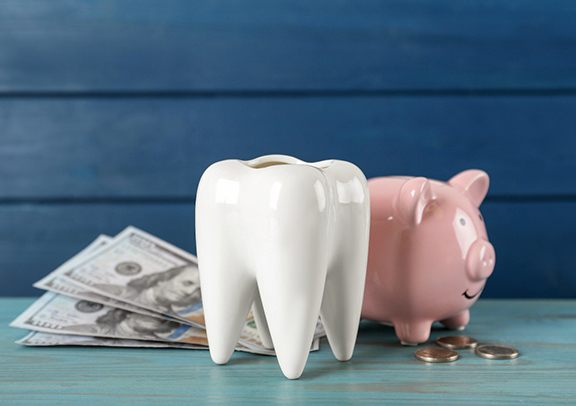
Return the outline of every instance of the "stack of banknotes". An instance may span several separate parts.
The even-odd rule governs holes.
[[[28,346],[54,346],[63,345],[202,349],[208,349],[201,297],[197,261],[195,256],[143,231],[133,227],[128,227],[115,237],[100,236],[80,252],[33,286],[48,291],[12,322],[10,326],[31,330],[29,334],[16,342]],[[236,350],[266,355],[274,355],[273,350],[263,347],[251,314],[249,314],[237,345]],[[320,322],[310,350],[319,349],[319,338],[324,334]]]

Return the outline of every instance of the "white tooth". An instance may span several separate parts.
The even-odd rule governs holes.
[[[352,356],[357,334],[363,298],[368,252],[370,215],[369,198],[364,176],[358,168],[351,164],[346,163],[342,165],[335,165],[327,169],[336,192],[336,212],[337,220],[334,225],[329,268],[321,310],[321,316],[331,348],[336,358],[341,361],[348,361]]]
[[[235,262],[232,257],[222,253],[228,252],[226,244],[219,244],[215,240],[208,250],[204,250],[203,269],[201,277],[202,298],[209,342],[209,349],[213,361],[218,364],[223,364],[227,363],[232,354],[240,336],[247,314],[254,297],[256,286],[253,279],[249,278],[247,274],[243,272],[241,265]]]
[[[243,323],[251,303],[263,344],[274,347],[282,372],[290,379],[297,379],[304,369],[318,318],[320,314],[332,349],[336,358],[343,361],[350,359],[355,343],[362,303],[368,248],[369,218],[369,200],[365,177],[357,167],[347,162],[334,160],[309,164],[291,157],[277,155],[263,157],[250,161],[229,160],[216,163],[206,170],[198,188],[196,208],[196,233],[198,257],[208,339],[212,358],[217,363],[227,362],[239,337]]]

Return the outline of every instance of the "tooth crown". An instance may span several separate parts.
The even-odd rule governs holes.
[[[334,355],[341,361],[352,357],[361,308],[368,250],[369,216],[369,199],[366,179],[357,167],[347,162],[335,160],[307,163],[292,157],[276,155],[261,157],[250,161],[228,160],[215,163],[205,171],[198,188],[196,210],[197,249],[205,312],[211,355],[215,363],[226,363],[230,357],[249,308],[252,304],[262,341],[275,349],[282,370],[288,378],[298,378],[304,368],[319,313],[322,318]]]

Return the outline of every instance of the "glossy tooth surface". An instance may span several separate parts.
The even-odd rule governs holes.
[[[305,366],[319,314],[322,319],[333,353],[339,361],[351,359],[356,338],[363,296],[368,248],[369,220],[369,200],[365,177],[359,169],[350,163],[334,160],[309,164],[287,156],[266,156],[250,161],[229,160],[218,162],[207,169],[200,182],[196,206],[196,238],[204,308],[211,357],[218,365],[229,361],[251,304],[264,346],[274,347],[282,371],[288,379],[299,378]]]

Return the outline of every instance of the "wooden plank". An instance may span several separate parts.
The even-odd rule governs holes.
[[[136,225],[195,254],[194,223],[194,208],[192,204],[90,204],[0,205],[0,280],[9,282],[0,285],[0,296],[15,296],[39,294],[31,285],[80,249],[100,233],[114,234],[129,224]],[[516,203],[488,202],[483,207],[483,213],[487,223],[490,237],[497,251],[497,262],[496,269],[484,292],[485,297],[517,298],[521,297],[576,298],[576,277],[574,270],[576,255],[573,244],[576,239],[576,202]]]
[[[557,202],[535,203],[518,202],[514,203],[494,203],[483,204],[482,211],[485,218],[490,239],[496,250],[497,258],[495,271],[488,282],[484,293],[486,297],[509,298],[576,298],[576,274],[573,269],[576,262],[576,252],[573,247],[576,236],[576,202]]]
[[[447,0],[430,1],[426,0],[356,1],[300,0],[201,1],[171,0],[159,4],[154,0],[81,2],[54,0],[47,6],[32,0],[10,0],[2,2],[0,17],[0,89],[8,92],[31,91],[193,91],[357,90],[378,91],[416,89],[560,89],[576,87],[576,53],[571,51],[576,43],[576,5],[570,0],[547,2],[532,0],[455,2]]]
[[[394,174],[417,175],[446,179],[459,171],[473,167],[485,169],[492,177],[491,195],[495,196],[576,195],[576,182],[567,180],[566,175],[576,173],[576,97],[560,97],[422,97],[281,98],[59,99],[36,99],[0,100],[0,122],[2,129],[2,145],[0,149],[0,198],[121,197],[185,198],[193,200],[200,175],[211,162],[229,158],[249,159],[266,153],[286,153],[310,160],[333,158],[349,160],[360,166],[368,177]]]
[[[288,381],[281,375],[276,358],[235,352],[229,365],[219,367],[211,362],[208,352],[203,350],[79,348],[72,347],[24,348],[10,343],[24,335],[24,331],[9,328],[7,324],[31,303],[30,299],[1,299],[0,304],[0,354],[3,364],[0,374],[0,396],[7,404],[94,404],[137,405],[188,404],[244,404],[259,405],[282,404],[467,404],[475,405],[498,404],[573,404],[576,399],[574,360],[576,356],[574,338],[576,334],[575,301],[507,301],[481,300],[474,308],[467,333],[484,342],[504,342],[516,346],[522,355],[513,361],[491,361],[477,357],[470,351],[460,351],[461,358],[452,364],[424,364],[413,357],[415,347],[400,346],[389,327],[366,322],[361,325],[353,358],[347,362],[339,362],[334,359],[327,342],[323,339],[320,352],[310,354],[306,368],[300,380]],[[446,335],[446,330],[435,330],[432,339]]]
[[[0,278],[8,282],[0,285],[0,296],[37,295],[41,292],[31,286],[39,277],[48,273],[77,252],[102,233],[114,235],[131,224],[150,232],[186,250],[195,252],[194,231],[194,206],[190,204],[79,204],[49,205],[28,205],[0,206]]]

